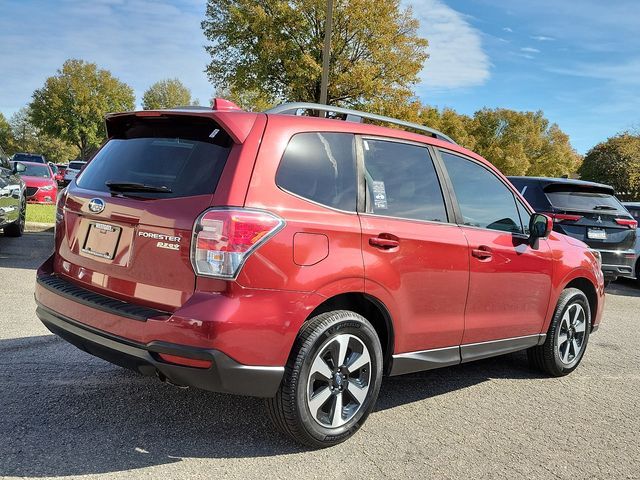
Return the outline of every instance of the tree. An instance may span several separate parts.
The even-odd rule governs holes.
[[[10,125],[2,113],[0,113],[0,147],[8,154],[15,153],[11,150],[13,149],[14,140]]]
[[[634,135],[626,132],[613,137],[595,146],[587,153],[579,170],[582,179],[605,183],[613,186],[619,196],[626,200],[640,200],[640,135]]]
[[[190,90],[177,79],[167,79],[156,82],[143,93],[142,104],[143,109],[150,110],[172,108],[182,106],[195,105],[197,102],[192,102]]]
[[[569,138],[556,124],[551,124],[544,116],[543,112],[521,112],[505,109],[491,109],[485,108],[475,113],[473,119],[467,126],[467,141],[474,143],[472,149],[490,161],[506,175],[524,175],[557,176],[567,175],[575,172],[580,163],[581,158],[570,145]]]
[[[30,107],[23,107],[11,117],[10,122],[11,134],[13,141],[11,145],[9,153],[24,152],[42,154],[50,161],[57,163],[65,163],[77,157],[79,152],[77,147],[57,138],[45,134],[32,124]]]
[[[205,48],[211,56],[211,61],[206,70],[209,78],[215,85],[228,87],[237,92],[252,92],[268,102],[274,103],[282,100],[319,102],[320,91],[326,0],[265,0],[261,2],[250,0],[209,0],[202,27],[206,36],[212,44]],[[417,76],[428,56],[426,52],[427,41],[416,36],[418,24],[410,8],[402,9],[399,0],[340,0],[335,2],[328,94],[328,103],[335,105],[360,106],[388,97],[396,97],[398,92],[406,94],[417,81]]]
[[[49,77],[42,88],[35,91],[30,105],[33,124],[44,133],[74,145],[79,149],[81,157],[85,158],[102,143],[106,136],[104,118],[107,113],[117,111],[130,110],[134,108],[135,99],[132,88],[111,75],[109,71],[98,68],[96,64],[77,60],[67,60],[55,76]]]

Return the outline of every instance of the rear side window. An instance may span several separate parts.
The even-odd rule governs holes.
[[[465,225],[516,233],[525,233],[517,208],[514,195],[501,180],[487,169],[476,163],[461,157],[445,152],[440,152],[449,174]]]
[[[355,139],[353,134],[314,132],[296,134],[290,140],[279,166],[276,176],[276,182],[279,187],[309,200],[337,209],[349,211],[356,211]]]
[[[363,141],[365,172],[367,188],[367,211],[375,214],[401,218],[431,221],[446,222],[447,216],[441,189],[434,165],[427,148],[403,143],[368,139]]]
[[[558,190],[556,191],[547,191],[546,194],[548,199],[555,208],[563,210],[602,211],[612,211],[626,213],[617,198],[610,194],[585,191],[566,191]]]
[[[111,138],[86,167],[78,181],[78,185],[83,188],[100,191],[110,191],[106,184],[141,184],[146,186],[164,188],[163,192],[135,192],[136,196],[148,198],[170,198],[210,194],[214,193],[231,148],[231,142],[227,135],[210,119],[194,117],[156,117],[140,118],[134,117],[112,127]]]

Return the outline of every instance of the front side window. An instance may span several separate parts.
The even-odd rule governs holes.
[[[366,139],[363,143],[368,212],[380,215],[403,218],[430,221],[447,222],[447,216],[441,188],[432,159],[426,147],[389,141]]]
[[[463,218],[464,225],[515,233],[525,233],[521,223],[513,194],[500,179],[487,169],[472,161],[447,152],[441,152],[443,160],[448,171]]]
[[[357,193],[355,158],[355,138],[353,134],[338,133],[311,132],[296,134],[291,138],[280,163],[276,176],[276,182],[279,187],[314,202],[341,210],[355,211]]]

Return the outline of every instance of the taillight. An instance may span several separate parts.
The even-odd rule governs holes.
[[[549,213],[545,212],[544,214],[552,218],[555,223],[561,222],[564,221],[577,221],[581,219],[583,217],[580,215],[571,214]]]
[[[284,221],[276,215],[263,211],[239,208],[213,208],[206,211],[199,217],[194,226],[191,251],[191,259],[196,275],[228,279],[232,279],[236,277],[248,256],[284,226]]]
[[[638,225],[637,221],[633,219],[619,218],[615,218],[615,222],[620,225],[625,226],[631,229],[636,229]]]

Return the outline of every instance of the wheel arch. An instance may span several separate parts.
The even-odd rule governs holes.
[[[570,281],[566,284],[563,290],[569,288],[575,288],[583,292],[587,298],[591,312],[592,322],[592,329],[593,327],[593,321],[598,310],[598,297],[596,288],[594,284],[588,279],[584,277],[576,277]]]
[[[384,303],[372,296],[362,292],[347,292],[334,295],[326,299],[315,308],[307,318],[305,322],[319,314],[336,310],[347,310],[355,312],[364,317],[371,323],[379,337],[382,349],[383,355],[384,368],[383,373],[388,374],[391,368],[394,345],[394,335],[393,322],[390,314]]]

